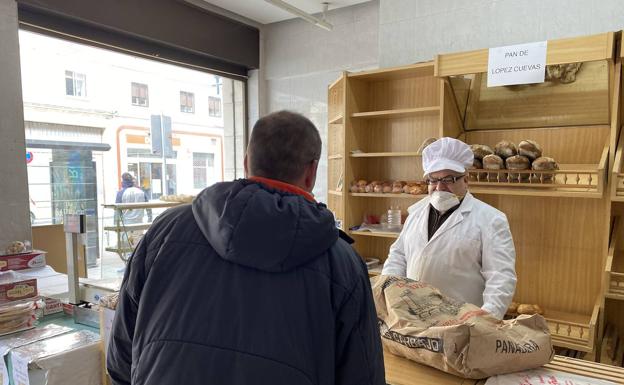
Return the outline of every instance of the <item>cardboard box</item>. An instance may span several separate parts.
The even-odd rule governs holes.
[[[25,253],[0,256],[0,271],[19,270],[46,266],[46,251],[35,250]]]
[[[37,285],[37,279],[26,279],[7,283],[0,284],[0,304],[9,303],[7,302],[17,301],[34,297],[38,296]]]
[[[4,385],[9,384],[9,379],[8,368],[5,363],[5,356],[13,349],[39,341],[48,338],[67,333],[72,331],[72,329],[57,325],[51,324],[44,327],[30,330],[14,334],[0,338],[0,384]]]
[[[100,337],[95,333],[86,330],[82,330],[45,339],[11,350],[8,359],[10,366],[9,372],[13,384],[36,385],[100,385],[102,380],[101,365]]]
[[[58,313],[63,312],[63,304],[60,300],[55,298],[43,297],[45,304],[43,314],[46,315],[54,314]]]

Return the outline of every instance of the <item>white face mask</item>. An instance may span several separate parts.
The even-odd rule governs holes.
[[[430,194],[430,204],[437,210],[442,213],[443,213],[454,207],[460,203],[459,197],[452,193],[446,191],[442,191],[436,190]]]

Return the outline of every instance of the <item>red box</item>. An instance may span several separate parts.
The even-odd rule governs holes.
[[[37,286],[37,279],[26,279],[28,280],[17,281],[9,283],[0,284],[0,304],[35,297],[38,295]]]
[[[45,251],[35,250],[25,253],[0,256],[0,271],[17,270],[21,270],[31,268],[42,267],[46,266]]]

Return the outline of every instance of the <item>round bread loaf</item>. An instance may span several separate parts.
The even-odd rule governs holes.
[[[494,154],[490,154],[483,158],[483,168],[487,170],[500,170],[505,169],[504,160],[499,156]],[[503,182],[507,180],[507,176],[506,173],[488,173],[488,178],[487,176],[488,181],[494,181],[494,182],[498,181]]]
[[[469,179],[475,181],[482,181],[486,180],[487,176],[487,173],[478,173],[470,172],[469,175]],[[478,170],[483,169],[483,162],[475,157],[473,160],[473,164],[472,167],[469,167],[468,170]]]
[[[516,145],[512,142],[505,140],[501,141],[495,145],[495,151],[494,149],[495,154],[499,156],[503,159],[505,159],[509,157],[517,155],[517,149]]]
[[[507,310],[507,314],[512,314],[517,313],[517,311],[519,304],[515,302],[511,302]]]
[[[533,161],[532,165],[532,169],[538,171],[545,171],[558,170],[559,168],[558,164],[553,158],[547,157],[540,157]],[[544,182],[552,182],[555,174],[545,173],[533,174],[537,181]]]
[[[531,163],[529,159],[525,156],[519,155],[514,156],[510,157],[505,160],[506,168],[510,170],[531,170]],[[518,174],[520,173],[509,173],[509,177],[512,182],[528,180],[530,174],[528,173]]]
[[[481,160],[486,156],[492,154],[494,154],[494,151],[488,146],[486,145],[474,144],[470,146],[470,147],[473,152],[475,158]]]
[[[526,157],[533,161],[538,158],[542,156],[542,149],[540,145],[536,142],[532,140],[524,140],[519,143],[518,148],[518,154]]]
[[[527,314],[531,315],[532,314],[536,314],[536,311],[533,305],[531,304],[520,304],[517,309],[517,313],[522,314]]]

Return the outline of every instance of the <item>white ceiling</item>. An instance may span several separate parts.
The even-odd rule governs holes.
[[[267,24],[294,18],[295,16],[263,0],[203,0],[203,1],[263,24]],[[283,0],[286,2],[308,13],[313,14],[322,12],[322,0]],[[329,10],[331,10],[369,1],[370,0],[327,0],[329,3]]]

